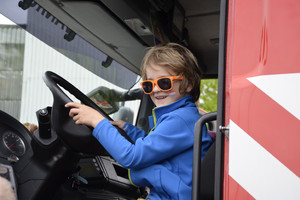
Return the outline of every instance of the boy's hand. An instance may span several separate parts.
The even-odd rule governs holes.
[[[23,124],[29,131],[32,135],[37,128],[38,130],[38,126],[34,124],[26,122],[26,123]]]
[[[111,121],[111,124],[115,126],[117,126],[121,129],[123,129],[124,126],[126,122],[121,120],[117,120],[119,121]]]
[[[66,104],[65,107],[70,107],[71,109],[69,113],[69,116],[72,117],[76,124],[81,125],[86,125],[95,128],[98,123],[104,119],[105,119],[99,112],[92,108],[88,106],[74,102],[70,102]]]

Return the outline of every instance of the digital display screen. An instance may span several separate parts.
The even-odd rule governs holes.
[[[92,163],[86,162],[82,162],[77,165],[79,165],[81,169],[80,170],[80,175],[83,177],[89,178],[90,177],[97,177],[99,176],[97,171],[95,167]]]
[[[176,1],[175,2],[173,10],[172,22],[173,30],[173,34],[175,34],[178,38],[180,41],[182,38],[182,34],[184,25],[185,15],[184,11],[180,4]]]
[[[177,6],[174,7],[173,16],[173,23],[174,25],[178,30],[179,31],[181,32],[183,27],[184,21],[184,15],[181,11]],[[176,3],[175,5],[177,5]]]

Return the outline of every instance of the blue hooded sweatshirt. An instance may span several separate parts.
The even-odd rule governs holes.
[[[193,154],[194,126],[200,115],[191,95],[182,98],[175,102],[165,106],[157,107],[153,109],[153,115],[149,121],[151,130],[149,134],[128,123],[125,124],[123,128],[131,139],[135,142],[132,144],[122,137],[107,119],[103,120],[94,128],[93,134],[103,146],[112,156],[119,163],[126,168],[130,168],[129,175],[131,183],[137,186],[148,186],[151,191],[147,198],[154,200],[165,199],[179,200],[191,199],[192,181]],[[201,160],[203,158],[212,142],[211,138],[207,132],[206,125],[203,129]]]

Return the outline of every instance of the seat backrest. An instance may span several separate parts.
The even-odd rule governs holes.
[[[215,141],[208,150],[201,163],[201,167],[200,186],[200,198],[203,199],[207,200],[214,199],[214,190],[215,170]]]
[[[197,200],[201,198],[204,199],[214,199],[214,183],[215,177],[214,179],[215,171],[215,142],[211,145],[206,154],[202,160],[200,160],[201,156],[202,140],[202,136],[203,126],[208,122],[216,120],[217,114],[216,112],[212,113],[208,113],[203,116],[199,118],[195,125],[194,131],[193,162],[193,170],[192,193],[192,199]]]

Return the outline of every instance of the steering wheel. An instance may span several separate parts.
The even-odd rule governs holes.
[[[97,139],[92,136],[93,128],[85,125],[76,125],[72,118],[69,115],[70,108],[66,108],[65,104],[72,101],[62,90],[60,86],[73,95],[84,104],[96,110],[106,118],[111,121],[113,120],[109,116],[89,98],[74,86],[70,83],[58,75],[52,72],[48,71],[44,73],[43,79],[45,83],[52,93],[54,99],[52,109],[51,115],[52,125],[57,134],[70,149],[76,152],[80,152],[85,153],[96,155],[109,155],[108,153],[102,146]],[[133,143],[125,131],[117,127],[116,127],[122,136],[126,138],[129,142]]]

